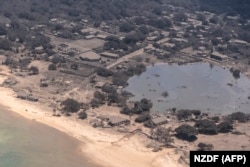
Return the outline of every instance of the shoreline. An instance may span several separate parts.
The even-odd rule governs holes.
[[[104,167],[125,167],[129,166],[138,167],[163,167],[167,166],[176,167],[182,167],[183,165],[178,162],[179,155],[174,153],[174,149],[165,149],[161,151],[157,152],[153,152],[149,149],[144,146],[142,142],[138,138],[140,137],[133,137],[133,139],[127,141],[123,141],[119,146],[111,144],[112,142],[116,142],[124,136],[124,134],[115,134],[96,129],[87,124],[87,122],[83,121],[79,121],[74,118],[63,117],[56,117],[52,116],[52,113],[49,108],[42,104],[38,102],[34,103],[18,99],[15,97],[15,93],[12,89],[8,88],[0,87],[1,94],[0,99],[0,105],[7,107],[9,111],[14,112],[23,117],[30,120],[34,120],[38,122],[54,128],[63,132],[74,138],[78,139],[81,143],[81,150],[84,156],[89,159],[91,163]],[[0,75],[0,83],[6,79],[8,75]]]

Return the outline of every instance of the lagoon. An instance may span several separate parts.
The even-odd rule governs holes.
[[[145,98],[149,99],[153,102],[153,106],[152,110],[162,113],[172,108],[183,109],[197,109],[203,112],[207,112],[227,114],[238,111],[250,113],[250,101],[248,98],[250,95],[250,79],[242,74],[239,79],[235,79],[230,71],[221,67],[207,63],[193,63],[182,65],[174,64],[158,64],[148,67],[145,72],[138,76],[134,76],[128,80],[129,85],[124,89],[136,95],[129,100],[133,101]],[[163,97],[161,93],[167,91],[169,95],[167,97]]]

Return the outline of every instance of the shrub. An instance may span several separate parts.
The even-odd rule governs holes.
[[[52,63],[55,64],[62,63],[66,63],[66,60],[63,56],[57,55],[52,58]]]
[[[211,151],[213,149],[213,145],[211,144],[199,143],[198,146],[198,151]]]
[[[131,114],[131,110],[126,106],[124,107],[120,110],[121,115],[122,114],[128,115]]]
[[[241,78],[240,77],[240,70],[236,69],[230,68],[230,71],[235,79]]]
[[[41,82],[40,87],[48,87],[48,83],[42,83]]]
[[[197,116],[201,115],[201,111],[199,110],[191,110],[191,113],[196,116]]]
[[[176,137],[182,140],[185,140],[191,142],[196,140],[197,138],[196,136],[198,132],[197,131],[195,128],[189,125],[185,124],[182,125],[175,129],[176,133]]]
[[[78,70],[78,64],[77,63],[73,63],[73,65],[72,63],[70,68],[74,70]]]
[[[156,128],[151,131],[151,138],[154,140],[164,144],[165,146],[169,146],[173,141],[172,137],[170,133],[170,128],[167,129],[159,126],[159,127]]]
[[[155,124],[150,120],[146,121],[145,121],[143,125],[144,125],[144,127],[150,128],[154,128],[155,126]]]
[[[195,123],[195,127],[197,127],[199,132],[199,133],[204,134],[210,135],[214,135],[218,133],[218,130],[216,125],[213,121],[207,120],[200,120]]]
[[[127,83],[128,77],[122,73],[118,73],[113,76],[113,80],[112,81],[114,85],[123,86],[127,86]]]
[[[12,45],[10,41],[6,39],[0,39],[0,49],[7,50],[11,50]]]
[[[72,113],[76,112],[80,109],[80,105],[76,100],[69,98],[65,100],[61,103],[61,106],[63,106],[63,111],[67,113]]]
[[[29,74],[34,75],[35,75],[39,74],[39,70],[38,67],[34,66],[31,66],[29,69],[29,70],[31,73]]]
[[[7,31],[4,25],[0,24],[0,35],[6,35],[7,33]]]
[[[243,122],[247,122],[248,119],[245,113],[241,112],[236,112],[232,113],[230,116],[229,114],[229,119],[231,119],[233,121],[238,120],[236,121]]]
[[[105,101],[105,94],[99,91],[95,91],[94,94],[94,98],[99,99],[101,101]]]
[[[141,99],[140,103],[143,111],[148,111],[152,108],[153,104],[154,103],[150,102],[152,101],[144,98],[142,99]]]
[[[218,132],[223,133],[227,133],[232,131],[233,129],[233,128],[232,124],[228,121],[223,121],[225,122],[221,122],[221,123],[217,125],[218,131]]]
[[[150,119],[150,115],[149,114],[146,114],[138,116],[135,120],[135,122],[140,123],[144,122]]]
[[[103,68],[98,68],[96,71],[98,75],[104,77],[108,77],[113,75],[113,72],[110,70]]]
[[[120,31],[123,32],[127,32],[127,33],[134,29],[134,28],[133,24],[131,24],[127,22],[122,22],[119,26]]]
[[[90,104],[92,108],[97,108],[104,102],[102,102],[98,99],[95,98],[91,100]]]
[[[54,70],[54,72],[57,68],[57,66],[56,65],[52,63],[52,65],[51,63],[48,67],[48,70]]]
[[[219,116],[215,116],[211,118],[211,120],[217,123],[218,121],[219,123],[220,117]]]
[[[192,113],[191,114],[190,110],[178,110],[176,115],[178,119],[179,120],[186,119],[190,117]]]
[[[78,118],[81,119],[86,119],[87,117],[87,116],[86,112],[83,111],[78,113]]]

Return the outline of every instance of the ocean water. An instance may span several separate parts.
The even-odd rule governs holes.
[[[153,103],[153,111],[164,112],[169,109],[174,107],[178,109],[198,109],[204,112],[210,112],[227,114],[238,111],[250,113],[250,101],[248,98],[250,95],[250,79],[243,75],[238,79],[234,78],[229,70],[230,69],[225,69],[218,66],[212,66],[208,63],[196,63],[192,64],[179,65],[175,64],[170,65],[166,64],[157,64],[157,65],[148,67],[146,71],[140,75],[132,77],[128,81],[129,85],[124,89],[136,95],[129,100],[139,100],[143,98],[151,99]],[[161,95],[166,90],[169,94],[168,98]],[[228,85],[230,82],[231,86]]]
[[[94,167],[94,165],[88,162],[87,158],[82,155],[80,151],[80,143],[76,140],[61,132],[55,129],[39,123],[33,120],[28,120],[23,118],[16,114],[9,111],[2,107],[0,107],[0,167]]]

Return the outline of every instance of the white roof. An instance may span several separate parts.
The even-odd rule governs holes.
[[[88,52],[82,53],[80,56],[81,59],[88,60],[99,60],[101,58],[100,55],[97,54],[97,53],[90,51]]]

